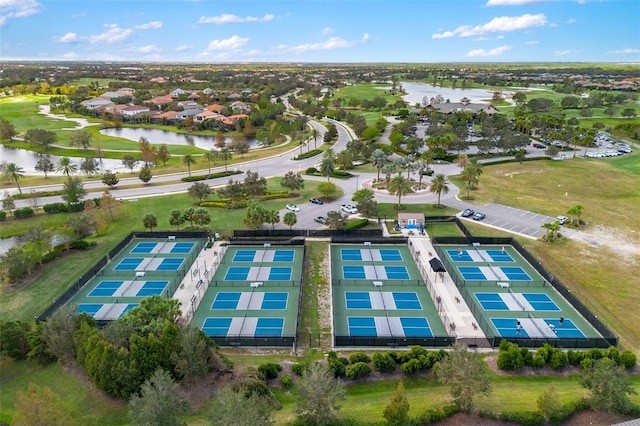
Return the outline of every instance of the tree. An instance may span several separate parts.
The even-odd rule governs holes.
[[[579,380],[581,385],[592,393],[592,406],[597,409],[607,412],[615,412],[624,414],[629,412],[633,405],[628,395],[637,394],[623,368],[616,365],[615,361],[610,358],[606,357],[595,361],[592,367],[584,369]]]
[[[514,159],[521,165],[525,158],[527,153],[526,150],[523,149],[517,150],[514,155]]]
[[[265,220],[264,221],[265,208],[259,201],[255,199],[250,199],[247,206],[247,211],[246,216],[244,222],[249,228],[253,229],[257,229],[261,228]]]
[[[208,173],[210,176],[211,172],[211,167],[212,163],[215,164],[215,160],[217,159],[219,155],[218,151],[211,149],[213,150],[206,151],[204,154],[204,158],[207,160],[208,164]]]
[[[13,137],[17,136],[17,132],[14,125],[8,121],[0,117],[0,140],[5,141],[11,141]]]
[[[449,182],[444,174],[436,174],[432,180],[430,188],[430,192],[438,195],[438,204],[437,202],[438,208],[441,204],[440,202],[441,198],[441,194],[443,193],[447,194],[449,191],[449,185],[448,187]]]
[[[401,200],[402,196],[409,194],[411,191],[411,182],[402,175],[397,175],[391,179],[388,186],[388,190],[391,195],[398,195],[398,203],[397,207],[400,208],[401,204]]]
[[[196,159],[193,155],[189,154],[185,154],[182,159],[182,163],[188,167],[189,177],[191,177],[191,166],[196,163]]]
[[[184,223],[185,219],[184,218],[179,210],[173,210],[170,213],[169,225],[175,226],[178,231],[181,224]]]
[[[69,140],[70,146],[81,146],[85,150],[91,145],[92,137],[91,133],[85,129],[74,131],[71,135]]]
[[[232,159],[233,154],[229,148],[225,146],[221,148],[220,153],[220,157],[223,161],[225,166],[225,174],[228,170],[227,165],[228,165],[228,161]]]
[[[154,230],[152,229],[158,226],[158,222],[156,216],[152,214],[146,214],[143,218],[143,225],[145,229],[148,228],[152,231]]]
[[[371,155],[370,160],[373,166],[376,167],[377,171],[377,181],[381,180],[380,179],[380,172],[387,160],[387,156],[384,151],[381,150],[381,149],[377,149],[373,151]]]
[[[119,180],[119,179],[115,173],[114,173],[110,170],[106,170],[103,175],[102,178],[102,182],[110,188],[118,184]]]
[[[32,146],[35,150],[44,151],[48,150],[50,146],[54,144],[57,140],[57,134],[53,131],[38,129],[30,129],[25,132],[24,140]]]
[[[245,194],[250,197],[257,197],[261,196],[266,192],[267,188],[267,180],[263,177],[259,177],[258,173],[248,170],[246,173],[245,178],[243,182],[243,189]]]
[[[573,226],[574,224],[579,226],[581,223],[581,217],[584,213],[584,207],[581,205],[575,205],[568,210],[566,214],[570,216],[570,222]]]
[[[353,164],[354,156],[352,152],[348,150],[342,150],[336,157],[336,162],[340,167],[343,171],[345,171],[353,167]]]
[[[144,183],[148,183],[151,180],[153,176],[151,170],[151,169],[148,165],[144,165],[140,170],[138,178]]]
[[[360,214],[365,217],[376,217],[378,213],[378,209],[377,202],[375,199],[375,195],[373,191],[367,188],[356,191],[351,199],[356,202],[356,206]]]
[[[637,114],[634,108],[626,108],[622,110],[621,115],[622,117],[629,118],[629,119],[635,117]]]
[[[555,385],[551,383],[544,392],[539,395],[537,399],[537,406],[545,421],[545,422],[549,422],[551,418],[557,415],[562,409],[562,405]]]
[[[57,395],[48,387],[41,387],[33,383],[29,383],[25,392],[19,391],[16,393],[15,414],[12,424],[18,426],[47,425],[55,426],[59,425],[61,426],[69,424],[69,411],[63,403],[62,399]]]
[[[96,221],[91,218],[88,214],[76,214],[71,216],[65,221],[65,225],[73,237],[78,240],[82,240],[92,234],[95,230],[97,226]]]
[[[327,218],[326,225],[331,229],[338,230],[343,230],[346,226],[346,221],[347,217],[343,215],[338,211],[329,211],[327,214]]]
[[[70,157],[61,157],[57,165],[56,171],[62,173],[68,177],[73,174],[75,174],[78,170],[78,166],[74,164]]]
[[[292,171],[288,171],[280,181],[280,186],[289,190],[292,197],[295,193],[295,191],[304,188],[304,180],[300,174]]]
[[[309,424],[313,424],[321,426],[331,424],[335,421],[337,412],[340,408],[339,403],[345,396],[345,391],[343,385],[340,380],[335,378],[333,374],[330,370],[318,363],[314,363],[303,373],[302,377],[297,384],[296,413],[298,417]]]
[[[87,176],[92,174],[96,172],[98,169],[98,161],[93,158],[91,158],[87,157],[82,160],[79,167]]]
[[[490,377],[487,366],[477,352],[469,352],[461,343],[455,343],[447,355],[434,369],[436,375],[439,381],[450,386],[450,392],[456,405],[464,412],[471,412],[474,406],[474,398],[479,394],[488,395],[492,392]]]
[[[320,182],[317,187],[318,192],[320,193],[325,200],[332,198],[334,194],[338,193],[338,188],[334,183],[330,182]]]
[[[292,228],[297,222],[297,216],[294,212],[290,211],[287,211],[284,216],[283,219],[283,223],[291,228],[289,229],[292,230]]]
[[[404,426],[409,424],[410,417],[409,416],[409,410],[410,406],[404,391],[403,382],[400,381],[389,403],[385,408],[383,412],[383,415],[389,426]]]
[[[163,162],[163,166],[166,166],[166,162],[171,158],[171,155],[166,144],[161,144],[158,149],[157,154],[158,159],[159,159]]]
[[[136,166],[138,162],[139,161],[132,156],[130,155],[125,155],[122,159],[122,164],[129,169],[132,174],[133,170]]]
[[[395,163],[388,163],[383,166],[381,170],[382,172],[385,176],[385,180],[387,181],[387,186],[392,176],[396,171],[397,167]]]
[[[263,221],[267,223],[272,225],[272,229],[275,229],[275,225],[280,222],[280,218],[279,211],[277,210],[266,210],[265,212],[264,210]]]
[[[327,182],[330,182],[330,178],[335,172],[335,163],[332,157],[328,156],[321,160],[320,167],[320,174],[327,177]]]
[[[193,220],[194,218],[194,222],[204,228],[206,224],[207,226],[211,221],[211,219],[209,211],[205,208],[200,208],[195,210]]]
[[[4,191],[3,195],[2,204],[2,209],[5,211],[9,211],[9,212],[13,211],[16,207],[15,204],[15,200],[13,196],[7,191]]]
[[[48,155],[42,155],[38,154],[38,159],[34,169],[44,173],[46,180],[48,177],[48,173],[55,171],[55,167],[53,163]]]
[[[177,417],[187,410],[188,405],[186,401],[182,396],[179,386],[174,381],[168,372],[162,369],[157,369],[151,376],[142,386],[140,391],[140,395],[134,395],[129,403],[129,414],[134,423],[140,425],[177,426],[181,424]]]
[[[209,185],[205,183],[201,182],[197,182],[188,188],[188,193],[190,197],[197,199],[201,202],[210,195],[212,191]]]
[[[243,158],[244,154],[248,152],[250,147],[246,137],[242,136],[237,137],[233,138],[231,145],[231,149],[235,152],[241,154],[241,158]]]
[[[211,409],[209,418],[213,426],[270,426],[274,423],[271,419],[272,406],[267,399],[256,394],[241,388],[235,391],[230,385],[217,394],[211,405]]]
[[[8,180],[12,180],[16,182],[20,194],[22,194],[20,185],[19,181],[24,175],[24,169],[20,166],[14,163],[8,163],[4,168],[3,172]]]
[[[60,309],[50,318],[46,321],[40,330],[40,337],[43,341],[47,352],[63,363],[71,363],[75,357],[74,339],[74,335],[76,327],[76,316],[72,308],[66,307]]]
[[[66,181],[64,182],[61,197],[68,205],[76,204],[82,201],[82,200],[87,193],[82,182],[80,178],[74,177],[68,177]]]
[[[109,190],[105,190],[101,198],[100,205],[100,209],[108,210],[111,221],[113,221],[114,217],[114,211],[118,213],[121,203],[113,197]]]

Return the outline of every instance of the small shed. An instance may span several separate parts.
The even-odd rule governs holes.
[[[420,213],[398,213],[398,223],[401,228],[412,229],[424,229],[425,219],[424,214]]]

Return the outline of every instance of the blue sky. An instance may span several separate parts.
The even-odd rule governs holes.
[[[300,0],[296,1],[266,0],[0,0],[0,60],[59,60],[219,62],[397,62],[420,63],[450,62],[640,62],[640,0]]]

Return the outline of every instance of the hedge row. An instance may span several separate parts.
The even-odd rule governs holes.
[[[315,150],[310,150],[310,151],[294,157],[293,160],[300,160],[307,159],[322,153],[323,151],[320,149],[313,149]]]
[[[186,182],[195,182],[210,179],[225,177],[244,173],[241,171],[235,170],[233,171],[226,171],[209,174],[207,175],[189,176],[181,178],[181,181]]]

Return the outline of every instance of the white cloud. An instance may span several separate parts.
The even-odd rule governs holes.
[[[75,60],[79,58],[78,54],[77,54],[73,52],[69,52],[62,55],[62,59],[69,60]]]
[[[129,38],[132,34],[134,30],[128,29],[124,29],[120,28],[117,24],[106,24],[105,27],[110,28],[105,32],[97,35],[89,36],[89,43],[101,43],[112,44],[124,41]]]
[[[207,51],[224,50],[232,50],[237,49],[245,45],[249,40],[249,38],[244,38],[237,35],[233,35],[233,36],[227,39],[221,40],[213,40],[209,43]]]
[[[486,6],[515,6],[536,3],[550,1],[548,0],[488,0]]]
[[[75,43],[80,41],[80,39],[76,33],[73,33],[69,32],[63,36],[55,38],[54,41],[57,43]]]
[[[143,46],[134,48],[133,51],[144,54],[157,53],[162,52],[163,49],[156,47],[158,46],[152,45],[146,45],[148,46]]]
[[[478,36],[491,33],[500,32],[505,32],[514,31],[543,26],[547,24],[546,16],[542,14],[533,15],[529,14],[523,14],[525,15],[512,17],[506,16],[494,18],[487,23],[473,27],[469,25],[463,25],[452,31],[446,31],[442,33],[434,33],[431,38],[438,39],[448,38],[457,36],[462,37],[469,37]]]
[[[624,48],[626,49],[621,49],[609,52],[607,53],[610,54],[621,54],[625,55],[630,54],[636,54],[640,53],[640,49],[634,48]]]
[[[489,38],[484,36],[482,36],[480,37],[474,38],[473,41],[485,41],[489,40]]]
[[[563,51],[554,51],[552,55],[556,57],[562,57],[574,55],[578,54],[581,51],[573,50],[565,50]]]
[[[324,35],[328,35],[333,33],[334,32],[333,28],[329,27],[326,27],[322,29],[322,34]]]
[[[507,45],[501,46],[487,51],[483,49],[476,49],[468,52],[466,56],[471,57],[480,57],[495,56],[499,56],[512,49],[512,47]]]
[[[185,51],[189,50],[193,48],[193,46],[189,45],[182,45],[175,48],[175,51],[182,52],[180,51]]]
[[[267,14],[262,17],[255,17],[251,16],[241,17],[236,15],[230,14],[224,14],[217,16],[209,17],[201,16],[198,22],[202,24],[217,24],[215,25],[230,24],[248,23],[257,22],[268,22],[273,20],[275,16],[272,14]]]
[[[161,29],[163,26],[163,22],[159,21],[151,21],[151,22],[133,27],[136,29],[142,30],[153,29]]]
[[[525,45],[535,45],[539,44],[539,41],[535,40],[531,40],[533,41],[529,41],[525,42]]]
[[[368,42],[370,39],[370,35],[368,33],[364,33],[366,34],[363,34],[362,41],[364,43]]]
[[[568,24],[573,24],[577,22],[576,19],[572,18],[571,18],[565,22]]]
[[[3,26],[9,19],[26,17],[40,13],[43,7],[42,4],[34,0],[0,0],[0,26]]]

